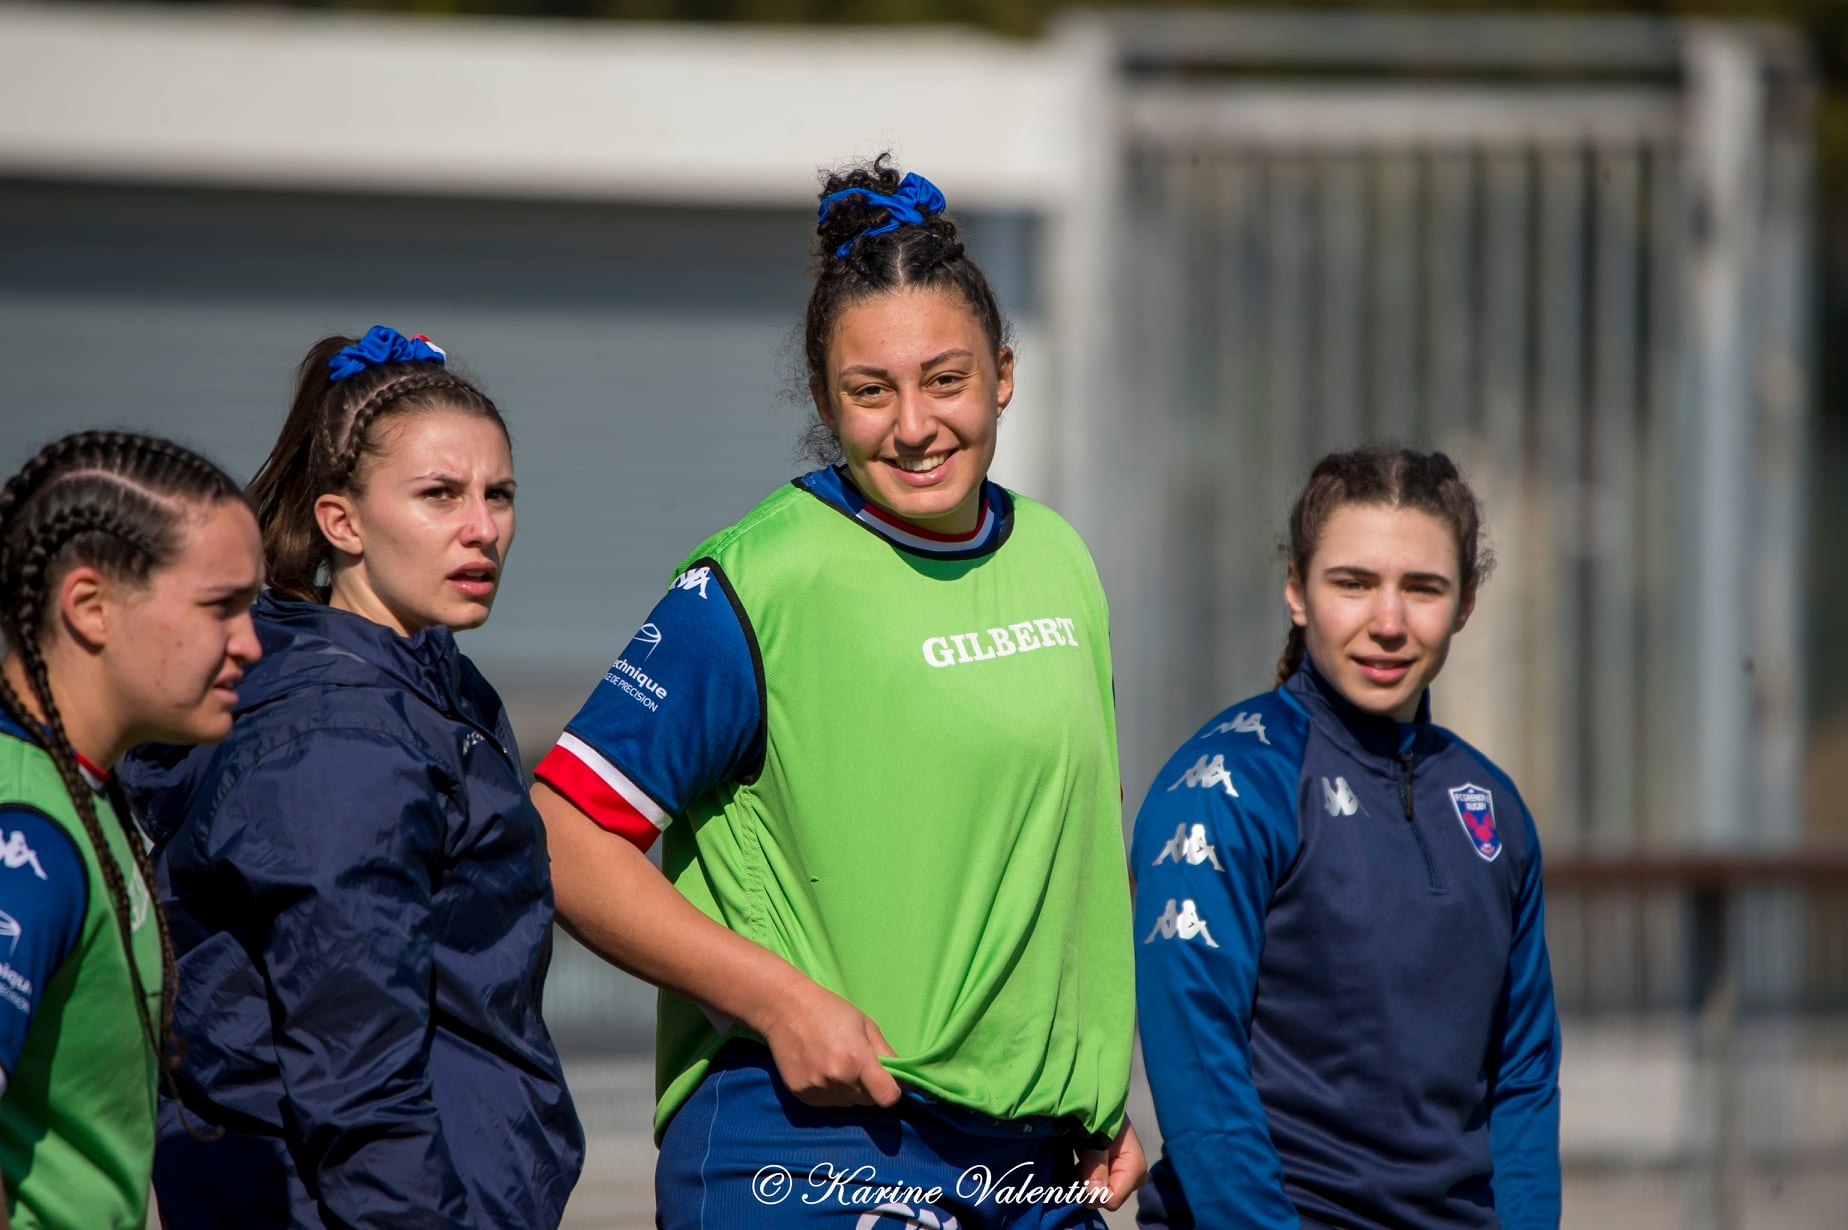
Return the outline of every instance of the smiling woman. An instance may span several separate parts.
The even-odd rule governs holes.
[[[752,1186],[779,1161],[826,1162],[866,1177],[866,1187],[947,1192],[927,1208],[862,1208],[861,1223],[1058,1228],[1101,1227],[1096,1205],[1119,1206],[1143,1175],[1141,1152],[1124,1116],[1133,1020],[1107,611],[1086,547],[1052,510],[987,481],[999,422],[1013,394],[1014,361],[993,289],[962,246],[939,190],[881,160],[825,177],[803,347],[817,419],[808,442],[822,467],[798,478],[699,547],[538,769],[562,920],[594,950],[660,986],[657,1213],[660,1226],[835,1224],[843,1209],[814,1190],[786,1202]],[[1049,1195],[1020,1206],[958,1181],[981,1167]],[[666,832],[659,870],[642,852]]]
[[[212,1141],[185,1131],[180,1105],[164,1102],[154,1180],[165,1226],[541,1227],[556,1226],[581,1164],[583,1137],[540,1011],[553,914],[541,821],[527,800],[522,765],[499,697],[456,646],[453,634],[488,620],[514,534],[514,473],[508,434],[496,405],[431,343],[378,325],[363,338],[329,337],[310,350],[279,442],[251,485],[272,581],[254,611],[267,656],[243,683],[235,734],[211,753],[156,746],[139,749],[123,773],[154,846],[167,908],[179,922],[180,1035],[189,1059],[180,1090],[185,1111],[224,1132]]]
[[[1532,820],[1509,778],[1461,738],[1431,722],[1429,692],[1489,570],[1476,498],[1445,455],[1366,447],[1319,461],[1290,515],[1285,598],[1293,624],[1272,692],[1246,699],[1213,718],[1169,760],[1142,807],[1134,835],[1139,1004],[1146,1066],[1165,1145],[1138,1214],[1143,1227],[1336,1225],[1551,1230],[1559,1222],[1558,1087],[1559,1039],[1545,939],[1539,840]]]

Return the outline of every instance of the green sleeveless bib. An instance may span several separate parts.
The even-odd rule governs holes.
[[[134,987],[98,859],[112,858],[130,889],[135,957],[151,1016],[158,1021],[161,962],[158,934],[147,889],[137,873],[127,840],[106,796],[94,799],[109,851],[100,855],[90,842],[48,753],[20,739],[0,734],[0,803],[25,804],[61,824],[82,856],[88,882],[87,905],[77,945],[36,997],[35,1012],[21,1055],[0,1102],[0,1174],[4,1175],[8,1213],[16,1230],[142,1230],[153,1158],[158,1069],[133,999]]]
[[[665,835],[662,866],[681,891],[711,917],[780,955],[872,1017],[898,1054],[886,1065],[904,1085],[996,1117],[1072,1116],[1090,1130],[1112,1132],[1122,1123],[1133,1028],[1132,946],[1105,603],[1092,561],[1078,536],[1050,509],[1016,496],[1013,531],[997,551],[975,559],[945,560],[902,551],[806,491],[784,487],[687,559],[715,564],[738,601],[763,666],[766,752],[760,776],[702,797]],[[659,1009],[657,1135],[697,1084],[726,1034],[693,1003],[664,992]]]

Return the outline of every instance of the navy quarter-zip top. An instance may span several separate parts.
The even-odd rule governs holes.
[[[584,1135],[541,1010],[555,914],[544,835],[502,700],[441,625],[406,637],[351,612],[265,593],[252,610],[265,653],[242,680],[233,731],[221,745],[139,748],[123,762],[122,780],[148,837],[177,958],[176,1032],[187,1047],[178,1085],[192,1120],[226,1130],[217,1140],[195,1136],[169,1099],[161,1105],[154,1180],[167,1230],[236,1225],[241,1230],[333,1225],[359,1230],[541,1230],[558,1225],[582,1164]]]
[[[1428,696],[1410,724],[1362,713],[1306,663],[1284,686],[1226,709],[1181,747],[1161,771],[1139,813],[1132,845],[1140,1035],[1165,1147],[1141,1204],[1142,1225],[1217,1230],[1552,1227],[1558,1226],[1558,1027],[1545,942],[1539,847],[1532,820],[1509,778],[1462,739],[1429,721]]]

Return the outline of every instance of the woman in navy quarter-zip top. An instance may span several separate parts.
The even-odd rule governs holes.
[[[1475,748],[1430,720],[1429,686],[1470,614],[1486,566],[1477,500],[1445,455],[1366,447],[1322,459],[1291,512],[1285,594],[1293,623],[1274,689],[1217,714],[1166,763],[1138,814],[1133,844],[1139,1018],[1143,1053],[1165,1147],[1138,1210],[1141,1226],[1233,1230],[1433,1228],[1535,1230],[1559,1225],[1558,1098],[1559,1032],[1544,932],[1540,850],[1533,822],[1511,780]]]

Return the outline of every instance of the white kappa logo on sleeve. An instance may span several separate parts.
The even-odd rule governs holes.
[[[1223,754],[1216,754],[1209,758],[1203,754],[1167,789],[1171,792],[1183,786],[1208,789],[1221,785],[1229,797],[1239,797]]]
[[[1192,866],[1198,866],[1204,862],[1210,862],[1213,868],[1220,871],[1225,870],[1217,857],[1216,848],[1208,841],[1205,824],[1194,824],[1190,828],[1184,824],[1176,826],[1174,835],[1166,844],[1152,865],[1158,866],[1167,860]]]
[[[1188,941],[1198,937],[1203,939],[1208,947],[1216,948],[1220,947],[1211,936],[1205,919],[1201,917],[1193,899],[1183,899],[1178,908],[1176,899],[1169,899],[1162,914],[1143,943],[1152,943],[1158,936],[1164,940],[1178,939],[1182,941]]]
[[[1231,720],[1217,724],[1206,732],[1202,737],[1211,737],[1215,735],[1232,733],[1243,734],[1254,734],[1260,742],[1268,746],[1269,742],[1260,713],[1240,711]]]
[[[0,844],[0,861],[7,869],[17,869],[24,866],[29,866],[40,880],[48,879],[36,854],[27,844],[23,830],[14,830],[7,838],[4,844]]]
[[[707,586],[711,578],[711,567],[701,566],[683,573],[672,582],[670,588],[696,591],[701,599],[708,599]]]

